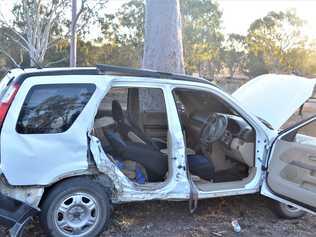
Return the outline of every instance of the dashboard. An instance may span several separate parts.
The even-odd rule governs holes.
[[[225,136],[227,135],[232,138],[237,137],[245,142],[253,142],[255,137],[254,131],[250,125],[243,119],[238,116],[232,115],[227,115],[226,113],[226,115],[228,119],[228,125],[225,132]]]
[[[238,116],[229,114],[223,114],[227,117],[228,121],[228,124],[225,132],[224,137],[231,138],[237,137],[241,139],[245,142],[253,142],[255,136],[254,131],[252,128],[245,120]],[[198,114],[194,114],[190,116],[190,125],[199,127],[201,129],[204,124],[209,116],[209,114],[204,114],[200,113]]]
[[[253,166],[254,160],[253,156],[254,152],[255,133],[253,128],[243,119],[237,115],[225,114],[228,120],[228,124],[223,136],[222,137],[219,142],[223,143],[225,148],[225,154],[231,158],[245,164],[249,166]],[[196,132],[200,130],[207,119],[209,115],[207,114],[203,114],[199,113],[192,116],[190,116],[190,125],[191,129],[195,130]]]
[[[251,167],[254,165],[254,156],[253,158],[254,151],[255,133],[251,126],[245,121],[241,118],[237,116],[231,115],[227,115],[228,119],[228,125],[223,137],[221,139],[222,143],[224,143],[227,149],[225,149],[225,154],[233,159],[245,164]]]

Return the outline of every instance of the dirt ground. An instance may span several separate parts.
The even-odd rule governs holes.
[[[300,219],[294,220],[283,220],[278,218],[271,210],[271,201],[258,195],[243,196],[212,199],[199,201],[198,210],[193,214],[188,213],[188,202],[178,202],[156,201],[141,203],[133,203],[115,206],[112,216],[112,220],[108,230],[102,234],[102,237],[154,237],[158,236],[175,237],[232,237],[238,236],[245,237],[268,236],[285,237],[314,237],[316,232],[316,217],[307,215]],[[45,236],[42,231],[37,220],[36,220],[26,228],[25,237],[41,237]],[[231,224],[232,219],[237,219],[243,230],[238,234],[233,231]],[[0,236],[6,236],[6,229],[3,227]]]

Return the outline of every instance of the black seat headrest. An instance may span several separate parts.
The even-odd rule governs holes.
[[[122,108],[120,104],[117,100],[113,100],[112,103],[112,117],[115,122],[120,123],[124,122],[124,116]]]

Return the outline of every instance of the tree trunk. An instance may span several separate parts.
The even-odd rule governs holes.
[[[145,19],[145,34],[144,45],[143,68],[165,72],[178,73],[184,74],[183,46],[182,41],[182,30],[180,9],[179,0],[146,0]],[[140,91],[141,101],[141,111],[164,111],[165,109],[164,103],[158,94],[152,93],[152,91],[142,90]]]
[[[72,15],[71,30],[71,34],[70,51],[70,67],[76,67],[77,62],[77,45],[76,28],[77,10],[77,0],[72,0]]]
[[[179,0],[146,0],[145,25],[145,35],[144,48],[143,67],[146,68],[165,72],[184,73],[183,49],[182,40],[182,33],[181,18]]]

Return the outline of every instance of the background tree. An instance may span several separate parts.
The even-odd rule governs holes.
[[[8,68],[16,67],[19,65],[23,65],[25,60],[25,54],[23,50],[13,41],[7,36],[11,32],[5,27],[1,27],[0,30],[0,55],[0,59],[1,67],[5,70],[10,69]]]
[[[16,2],[12,10],[12,21],[8,20],[11,17],[0,15],[0,25],[3,29],[7,29],[6,33],[6,37],[10,40],[14,42],[28,54],[31,66],[46,64],[45,60],[46,52],[52,48],[54,48],[59,41],[69,37],[71,30],[75,30],[82,36],[88,33],[89,29],[88,25],[96,22],[98,15],[104,7],[108,0],[81,0],[81,7],[75,18],[75,22],[76,24],[71,27],[70,26],[71,21],[65,17],[65,12],[71,11],[71,0],[55,0],[51,1],[47,0],[21,0]],[[66,58],[60,58],[56,60],[57,65],[61,61],[66,61]],[[8,53],[2,44],[0,47],[2,51]],[[53,65],[55,63],[50,60],[49,65]],[[68,54],[64,55],[68,58]]]
[[[225,47],[223,51],[223,61],[229,72],[229,77],[232,78],[237,70],[242,71],[242,68],[244,65],[246,57],[245,41],[245,37],[241,35],[235,34],[230,34],[228,38],[225,43]]]
[[[270,12],[265,17],[258,19],[251,24],[248,31],[247,40],[248,49],[249,53],[262,58],[266,66],[270,72],[289,72],[290,67],[288,60],[288,54],[292,49],[304,47],[305,41],[302,36],[300,31],[303,21],[292,11],[288,11],[286,12]]]
[[[12,13],[14,18],[12,22],[9,22],[5,16],[1,15],[0,22],[1,26],[8,30],[5,34],[8,38],[13,41],[28,53],[30,60],[30,65],[33,66],[37,64],[42,64],[47,50],[53,45],[54,37],[60,33],[60,23],[62,20],[63,10],[68,6],[69,2],[65,0],[46,1],[42,0],[22,0],[14,6]],[[1,48],[4,52],[5,49]]]
[[[118,65],[126,66],[139,67],[142,65],[144,38],[144,24],[145,0],[130,0],[122,5],[117,12],[105,14],[99,18],[102,33],[102,37],[98,37],[98,44],[103,44],[101,47],[104,52],[104,57],[101,57],[103,62],[109,64],[114,62]]]
[[[253,78],[259,75],[266,74],[270,72],[268,67],[265,62],[264,57],[262,54],[263,53],[254,54],[250,52],[251,53],[248,52],[247,54],[244,62],[242,66],[241,64],[241,69],[244,75],[245,75],[250,78]]]
[[[144,68],[153,69],[160,71],[169,72],[184,73],[183,49],[182,40],[182,30],[180,9],[179,0],[160,1],[152,0],[146,0],[145,23],[145,32],[144,47],[143,66]]]
[[[220,61],[222,44],[224,39],[223,34],[221,31],[221,20],[222,14],[216,2],[212,0],[181,0],[181,10],[183,22],[183,39],[186,71],[189,73],[197,72],[202,76],[212,78],[216,72],[220,70],[222,66],[221,59]]]
[[[145,34],[144,45],[143,68],[152,69],[164,72],[180,73],[184,75],[183,47],[182,42],[182,30],[180,8],[179,1],[177,0],[160,1],[152,0],[146,0],[145,21]],[[141,90],[140,93],[142,99],[141,104],[141,110],[161,111],[165,111],[165,103],[157,98],[161,98],[158,94],[152,93],[152,90]]]
[[[72,0],[71,7],[72,17],[70,27],[70,50],[69,63],[70,67],[76,67],[77,63],[77,32],[82,34],[86,34],[88,30],[87,25],[92,23],[96,23],[99,17],[99,13],[105,6],[108,0],[80,0],[80,7],[77,11],[77,0]]]
[[[123,33],[120,39],[123,45],[128,47],[129,46],[134,50],[136,54],[136,58],[135,60],[141,64],[142,60],[144,43],[144,27],[145,5],[144,0],[132,0],[122,5],[122,8],[118,11],[117,15]]]
[[[221,12],[219,11],[218,6],[213,0],[181,0],[180,2],[182,21],[183,38],[186,72],[190,74],[194,72],[198,72],[203,76],[211,77],[222,69],[223,65],[222,43],[224,38],[220,27]],[[111,46],[115,47],[124,48],[129,51],[131,60],[127,65],[130,66],[141,66],[140,62],[142,57],[144,34],[144,9],[145,5],[143,0],[132,0],[122,5],[122,6],[116,14],[107,15],[102,18],[101,24],[103,31],[103,38],[107,39],[111,39]],[[122,55],[111,54],[112,62],[114,57],[119,59]],[[125,52],[120,50],[115,50],[115,52]]]

